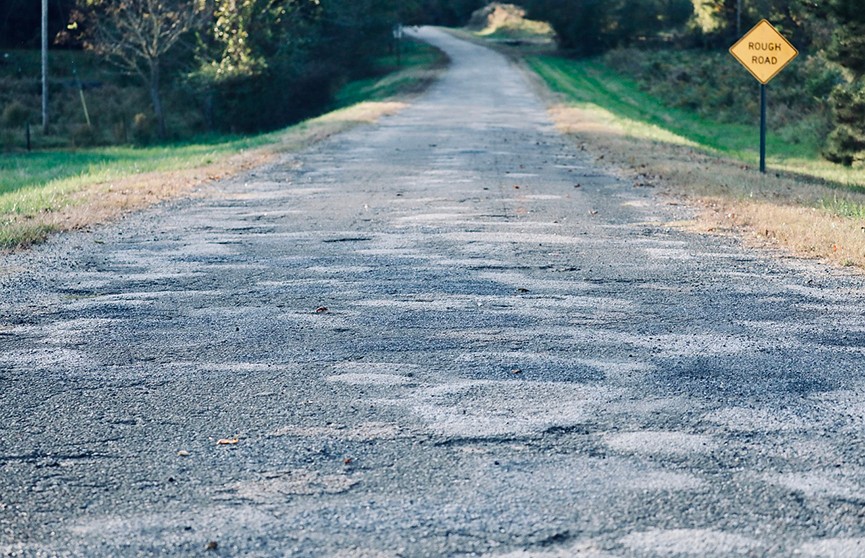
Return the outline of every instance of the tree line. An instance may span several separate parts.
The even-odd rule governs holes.
[[[147,88],[160,135],[165,136],[165,116],[161,100],[161,87],[167,69],[174,79],[182,78],[189,91],[199,98],[211,128],[243,132],[265,130],[285,125],[315,111],[329,100],[337,83],[364,73],[373,57],[388,48],[393,24],[400,19],[398,3],[382,0],[77,0],[70,13],[68,26],[59,36],[60,43],[80,46],[94,52],[136,78]]]
[[[208,129],[247,132],[275,129],[315,113],[328,105],[339,85],[352,78],[369,76],[373,60],[393,47],[392,27],[402,21],[419,22],[426,11],[438,11],[441,22],[455,22],[463,15],[455,7],[436,2],[383,0],[49,0],[49,28],[54,48],[90,51],[147,90],[158,136],[167,137],[165,89],[192,97],[205,115]],[[5,49],[34,49],[39,47],[40,3],[29,0],[6,0],[0,10],[0,46]]]
[[[162,90],[168,84],[182,84],[183,92],[196,98],[211,129],[245,132],[277,128],[326,107],[336,87],[346,80],[369,73],[373,59],[393,47],[391,29],[396,23],[462,26],[474,11],[489,3],[484,0],[49,0],[49,23],[56,47],[88,49],[139,81],[147,91],[159,134],[166,135]],[[828,158],[850,165],[865,157],[865,13],[859,0],[524,0],[520,2],[532,19],[548,21],[555,29],[562,50],[575,56],[594,56],[619,47],[698,49],[725,49],[762,17],[770,20],[805,54],[817,55],[843,68],[846,78],[836,84],[830,98],[835,124],[825,151]],[[29,0],[6,0],[0,10],[0,45],[4,48],[34,48],[38,43],[40,3]]]
[[[827,138],[823,153],[827,159],[847,165],[865,163],[865,8],[861,0],[524,0],[523,5],[532,19],[548,21],[558,34],[560,46],[577,56],[597,55],[614,48],[627,47],[693,49],[698,57],[700,49],[725,50],[762,18],[768,19],[804,54],[837,65],[842,69],[828,100],[834,126]],[[824,94],[822,86],[811,91],[803,88],[803,94]]]

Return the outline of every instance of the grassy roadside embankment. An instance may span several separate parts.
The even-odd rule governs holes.
[[[560,130],[574,137],[585,150],[638,185],[658,187],[703,209],[697,221],[680,225],[705,232],[740,233],[759,244],[785,248],[800,256],[821,258],[845,266],[865,266],[865,170],[847,168],[821,160],[814,144],[787,142],[769,132],[768,147],[769,175],[760,175],[755,168],[758,157],[758,127],[712,122],[688,111],[669,108],[662,101],[641,91],[636,83],[604,66],[599,60],[572,60],[552,55],[526,56],[525,64],[540,77],[551,92],[551,113]]]
[[[425,44],[413,41],[404,41],[400,67],[381,76],[347,84],[337,95],[334,111],[277,132],[247,137],[224,137],[206,138],[200,141],[146,148],[116,147],[70,150],[50,150],[27,153],[0,154],[0,251],[22,248],[44,240],[50,233],[79,229],[116,219],[126,212],[143,208],[170,198],[189,194],[206,182],[234,175],[273,160],[278,154],[294,151],[359,124],[373,122],[406,106],[400,99],[421,90],[432,81],[446,61],[442,53]],[[381,68],[397,68],[395,56],[388,56],[380,61]]]

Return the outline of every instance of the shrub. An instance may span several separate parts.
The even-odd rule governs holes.
[[[95,145],[98,143],[98,139],[96,131],[93,127],[86,124],[80,124],[72,127],[72,130],[70,136],[73,146],[78,147],[90,147]]]
[[[131,134],[133,143],[140,146],[147,145],[153,141],[155,136],[155,123],[153,119],[144,113],[137,113],[133,118]]]
[[[835,88],[830,98],[833,109],[836,127],[828,137],[824,151],[824,156],[831,161],[840,163],[849,166],[865,159],[865,80],[859,80],[848,84],[840,85]]]
[[[0,118],[0,122],[4,127],[11,128],[23,127],[30,118],[30,110],[22,103],[20,101],[14,100],[5,107]]]

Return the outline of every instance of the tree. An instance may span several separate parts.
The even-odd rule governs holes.
[[[860,0],[832,0],[827,7],[830,15],[835,19],[837,23],[828,52],[829,57],[854,73],[856,78],[861,78],[865,73],[865,11]]]
[[[556,31],[562,48],[573,51],[581,55],[595,55],[616,47],[625,46],[656,37],[661,33],[677,29],[685,24],[693,14],[693,4],[691,0],[528,0],[529,16],[533,19],[548,21]]]
[[[213,0],[211,16],[197,33],[196,57],[199,67],[189,76],[203,98],[208,125],[236,132],[249,132],[277,128],[314,111],[308,104],[320,105],[329,101],[329,91],[318,83],[320,79],[312,64],[313,59],[327,60],[327,53],[314,51],[319,40],[323,7],[318,0]]]
[[[166,137],[165,117],[160,94],[163,61],[168,53],[175,49],[184,37],[203,22],[208,9],[203,0],[78,0],[77,9],[73,11],[69,27],[72,31],[80,31],[79,38],[83,40],[84,47],[97,53],[115,64],[123,70],[140,78],[149,91],[160,137]]]
[[[850,75],[849,82],[837,85],[830,98],[830,103],[833,109],[835,129],[830,133],[824,153],[827,159],[847,165],[865,162],[865,13],[862,9],[861,0],[831,0],[825,7],[829,15],[837,22],[827,54],[832,59],[847,69]]]
[[[192,77],[212,117],[207,119],[214,127],[239,132],[249,132],[278,128],[318,112],[331,103],[335,92],[348,79],[358,76],[367,77],[378,70],[370,63],[391,46],[393,25],[414,13],[418,6],[412,2],[397,3],[392,0],[213,0],[212,17],[198,34],[197,54],[199,67]]]
[[[310,24],[318,19],[321,8],[318,0],[212,0],[211,17],[198,35],[197,55],[200,65],[195,77],[214,83],[218,83],[257,76],[268,69],[270,60],[282,49],[295,46],[307,38]]]
[[[738,40],[741,36],[762,19],[767,19],[789,40],[801,51],[807,51],[811,45],[817,27],[822,26],[821,18],[814,18],[813,5],[820,4],[815,0],[702,0],[701,9],[707,10],[714,23],[714,29],[708,33],[709,44],[717,48],[727,48]]]

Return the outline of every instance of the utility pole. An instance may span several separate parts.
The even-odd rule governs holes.
[[[42,0],[41,5],[41,55],[42,77],[42,122],[43,134],[48,134],[48,37],[48,0]]]

